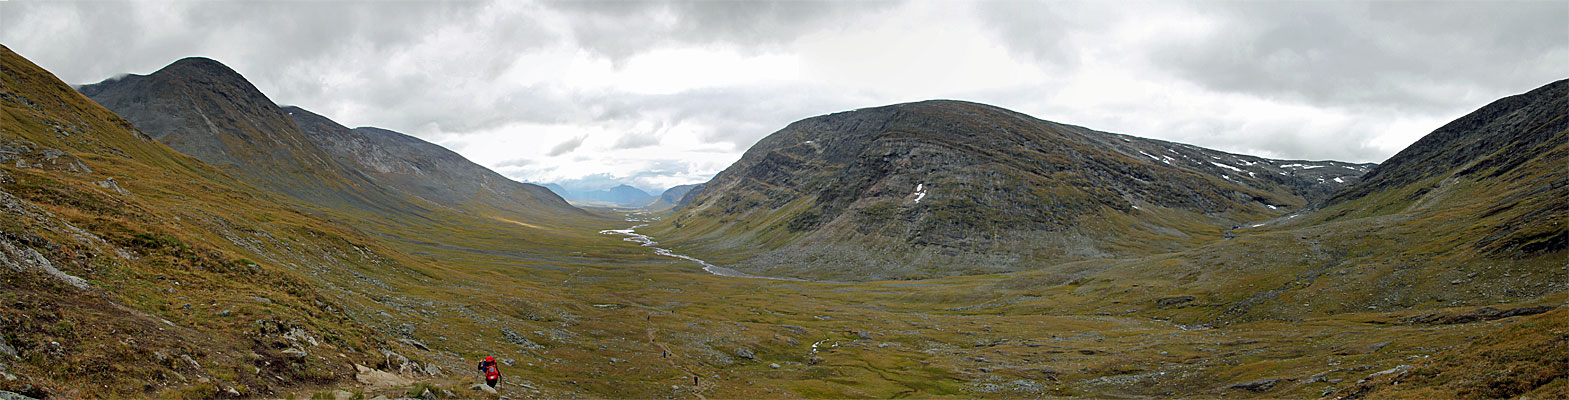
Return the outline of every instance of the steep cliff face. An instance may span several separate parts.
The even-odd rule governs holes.
[[[1268,219],[1303,206],[1355,181],[1370,165],[1341,163],[1270,160],[1062,125],[987,105],[952,101],[929,101],[845,112],[798,121],[760,141],[735,164],[687,196],[672,223],[683,228],[666,233],[720,250],[754,248],[771,249],[738,265],[754,272],[793,274],[805,268],[810,276],[840,279],[874,279],[1014,270],[1045,262],[1152,254],[1219,239],[1226,229],[1246,221]],[[835,264],[850,264],[849,269],[829,270]]]

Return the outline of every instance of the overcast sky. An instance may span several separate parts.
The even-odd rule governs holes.
[[[376,126],[419,136],[522,181],[615,180],[657,192],[671,185],[703,182],[733,162],[754,142],[798,119],[850,109],[937,98],[975,100],[1063,123],[1274,158],[1380,162],[1441,125],[1496,99],[1569,77],[1569,1],[1402,2],[937,2],[677,2],[369,1],[299,2],[89,2],[0,0],[0,42],[73,84],[93,83],[121,73],[148,74],[182,57],[203,56],[219,60],[244,75],[278,104],[302,106],[349,126]]]

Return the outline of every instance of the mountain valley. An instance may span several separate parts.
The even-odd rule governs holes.
[[[205,58],[182,59],[159,71],[74,88],[0,45],[0,313],[0,391],[36,398],[1043,398],[1047,397],[1438,398],[1569,398],[1569,163],[1569,79],[1500,100],[1443,126],[1382,164],[1269,159],[1055,123],[985,104],[940,100],[861,109],[800,120],[768,136],[708,183],[671,189],[644,210],[578,209],[545,187],[516,182],[430,142],[380,128],[348,128],[303,108],[279,106],[229,67]],[[772,279],[718,276],[687,259],[666,256],[606,231],[633,227],[676,254]],[[502,361],[503,381],[496,392],[476,388],[475,362],[487,355]]]

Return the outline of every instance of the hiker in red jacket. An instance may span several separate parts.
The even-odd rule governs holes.
[[[487,385],[493,388],[499,386],[500,372],[493,356],[488,356],[478,364],[478,370],[484,373]]]

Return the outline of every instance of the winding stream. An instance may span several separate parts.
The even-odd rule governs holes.
[[[704,271],[716,275],[729,277],[782,280],[797,280],[797,279],[760,276],[745,273],[729,268],[718,266],[693,257],[675,253],[667,249],[656,247],[658,243],[648,236],[636,233],[636,229],[647,226],[647,224],[640,224],[627,229],[613,230],[601,230],[600,234],[615,234],[628,236],[622,240],[638,243],[642,246],[650,248],[658,255],[682,259],[694,262],[702,266]]]

